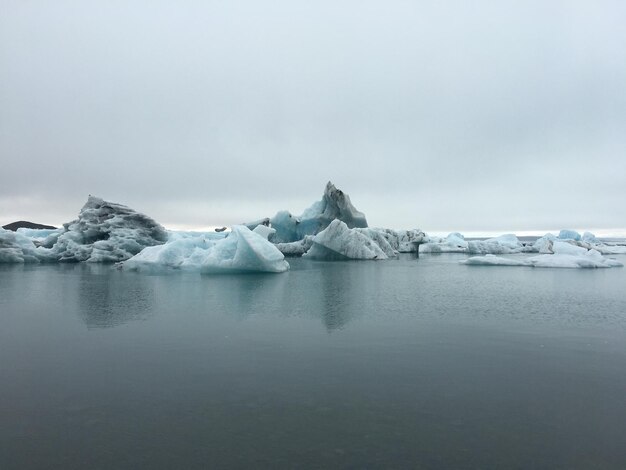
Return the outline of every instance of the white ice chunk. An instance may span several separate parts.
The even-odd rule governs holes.
[[[14,232],[0,228],[0,263],[35,263],[40,261],[37,255],[37,248],[31,239],[19,232]]]
[[[384,237],[380,233],[373,230],[355,228],[351,229],[343,222],[336,219],[324,230],[312,238],[313,244],[304,256],[316,259],[329,260],[361,259],[372,260],[378,260],[385,259],[396,254]]]
[[[581,235],[577,232],[573,230],[565,229],[564,229],[559,232],[559,234],[557,238],[564,240],[571,240],[580,241],[581,239]]]
[[[426,234],[419,229],[405,230],[396,230],[381,228],[370,229],[376,231],[383,235],[393,249],[401,253],[417,252],[417,244],[422,244],[427,238]]]
[[[552,250],[554,254],[569,255],[575,255],[575,256],[587,254],[589,250],[583,247],[572,244],[567,242],[557,240],[553,243]]]
[[[427,253],[463,253],[468,251],[468,242],[465,240],[463,235],[457,232],[453,232],[444,238],[431,238],[429,242],[421,245],[420,252]]]
[[[35,240],[43,240],[53,234],[59,233],[63,230],[59,229],[34,229],[21,227],[17,229],[16,233],[23,235],[30,239]]]
[[[210,273],[239,272],[271,272],[275,273],[287,271],[289,266],[281,252],[261,235],[250,230],[244,226],[234,226],[231,233],[225,238],[218,240],[213,240],[202,237],[184,238],[169,242],[163,245],[146,248],[142,252],[123,263],[123,269],[152,272],[160,272],[175,269],[195,272]]]
[[[556,239],[556,237],[552,234],[548,233],[540,238],[536,240],[532,247],[532,251],[545,254],[549,254],[553,253],[553,245]]]
[[[460,262],[461,264],[472,265],[495,266],[520,266],[558,268],[598,268],[621,267],[623,264],[611,258],[604,258],[597,250],[585,250],[585,253],[572,254],[567,247],[563,253],[553,254],[545,254],[532,257],[516,259],[499,257],[492,255],[473,257]]]
[[[461,264],[472,265],[492,265],[515,266],[526,266],[530,265],[526,261],[526,259],[515,259],[499,257],[492,254],[488,254],[483,256],[477,256],[469,258],[466,260],[460,261]]]
[[[287,243],[278,243],[274,245],[286,256],[296,257],[304,255],[311,247],[313,243],[313,236],[306,235],[303,240]]]
[[[257,225],[253,230],[253,232],[258,234],[267,240],[274,234],[276,233],[276,230],[268,226],[264,225]]]
[[[514,234],[507,234],[485,240],[468,241],[468,252],[474,254],[503,254],[518,253],[524,251],[524,246]]]
[[[586,231],[585,231],[582,236],[582,241],[585,242],[592,244],[599,244],[600,242],[593,233]]]

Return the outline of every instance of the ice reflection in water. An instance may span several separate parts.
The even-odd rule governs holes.
[[[626,322],[626,270],[587,271],[513,270],[506,268],[472,269],[457,263],[463,256],[443,255],[393,261],[329,263],[293,259],[291,272],[278,275],[146,275],[119,271],[111,266],[84,265],[0,267],[0,468],[409,468],[626,468],[623,450]]]

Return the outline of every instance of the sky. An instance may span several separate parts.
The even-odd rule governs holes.
[[[269,216],[284,208],[297,215],[319,198],[329,180],[349,194],[354,205],[365,214],[371,227],[420,228],[428,232],[528,232],[572,228],[608,234],[626,233],[626,2],[620,1],[279,1],[57,1],[0,0],[0,226],[19,219],[57,225],[74,219],[90,194],[133,207],[171,228],[226,226]]]

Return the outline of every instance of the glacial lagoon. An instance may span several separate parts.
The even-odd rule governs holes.
[[[551,269],[467,266],[458,263],[466,254],[402,255],[398,260],[327,262],[299,258],[289,259],[291,270],[282,274],[210,275],[182,273],[155,275],[124,271],[107,264],[0,264],[0,469],[95,468],[625,468],[626,392],[626,269]]]

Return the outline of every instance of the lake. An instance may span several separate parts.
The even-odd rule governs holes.
[[[626,468],[626,268],[587,270],[459,266],[460,254],[410,256],[388,261],[321,262],[290,258],[291,270],[284,274],[215,275],[182,274],[150,275],[122,271],[111,265],[0,265],[0,469],[139,468],[427,468]]]

